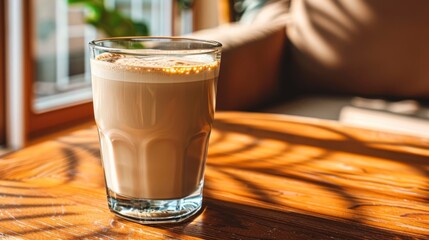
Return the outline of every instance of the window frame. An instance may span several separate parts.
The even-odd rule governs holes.
[[[77,104],[43,112],[38,113],[34,108],[35,95],[33,90],[35,79],[34,55],[33,55],[35,46],[32,41],[24,41],[23,46],[23,64],[25,69],[23,79],[24,77],[24,146],[30,141],[41,136],[93,120],[93,109],[92,102],[78,103]],[[32,39],[34,35],[35,30],[32,23],[33,19],[33,5],[35,1],[24,0],[23,5],[23,26],[27,26],[23,30],[23,39]]]
[[[35,100],[34,84],[36,80],[36,71],[34,59],[35,42],[31,40],[34,36],[36,30],[33,23],[34,11],[33,13],[34,5],[38,2],[31,0],[6,0],[2,2],[5,14],[1,14],[4,16],[5,32],[4,36],[5,40],[4,57],[3,61],[9,63],[6,65],[2,64],[6,73],[4,78],[5,82],[4,91],[6,112],[4,121],[7,126],[4,133],[7,146],[12,149],[18,149],[26,146],[39,137],[78,125],[94,121],[94,117],[92,101],[86,102],[78,102],[60,108],[50,109],[42,112],[34,107]],[[172,0],[171,8],[172,20],[174,19],[174,1]],[[173,20],[172,22],[171,33],[173,33]]]
[[[36,46],[33,42],[24,42],[24,69],[27,69],[24,73],[24,82],[25,100],[24,98],[25,111],[24,115],[28,115],[25,118],[25,139],[28,141],[44,135],[90,121],[94,119],[92,100],[74,103],[69,106],[63,106],[58,108],[40,112],[34,107],[35,98],[35,94],[33,89],[34,85],[36,73],[33,60],[34,58],[33,54]],[[33,12],[35,1],[24,0],[23,8],[24,26],[25,26],[23,34],[25,39],[33,39],[35,35],[34,23],[32,24],[34,17]]]
[[[5,95],[5,76],[6,78],[5,71],[5,34],[1,34],[0,37],[0,147],[6,145],[6,110],[5,105],[6,107],[5,100],[6,100]],[[5,8],[5,1],[0,1],[0,32],[5,33],[5,23],[6,18],[5,13],[6,13]]]

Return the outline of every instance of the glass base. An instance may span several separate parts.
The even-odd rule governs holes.
[[[179,199],[160,200],[136,199],[122,196],[108,189],[108,204],[111,211],[120,217],[132,221],[144,224],[170,223],[183,221],[192,216],[200,210],[202,205],[202,188],[203,184],[201,184],[197,191],[187,197]]]

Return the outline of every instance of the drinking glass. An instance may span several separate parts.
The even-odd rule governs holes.
[[[221,46],[219,42],[184,38],[162,37],[122,37],[90,41],[91,72],[93,95],[94,113],[99,136],[101,155],[106,185],[108,204],[111,211],[121,217],[141,223],[161,223],[182,221],[196,213],[201,207],[205,165],[209,140],[215,109],[216,88],[220,64]]]

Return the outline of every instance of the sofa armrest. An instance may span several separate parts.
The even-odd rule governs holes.
[[[284,66],[285,52],[287,39],[285,26],[284,22],[267,26],[267,24],[256,24],[252,26],[247,25],[233,24],[226,25],[213,29],[196,32],[191,35],[192,38],[206,39],[220,41],[223,45],[223,49],[221,63],[221,67],[218,84],[217,105],[217,110],[250,110],[274,100],[280,95],[280,82],[282,66]]]

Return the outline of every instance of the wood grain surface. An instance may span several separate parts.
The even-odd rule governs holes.
[[[95,126],[74,132],[68,135],[34,145],[0,159],[0,239],[7,239],[338,239],[429,239],[429,139],[425,139],[346,127],[334,122],[277,115],[217,112],[210,144],[205,181],[204,206],[200,214],[189,221],[177,224],[142,225],[117,218],[107,207],[97,134]]]

